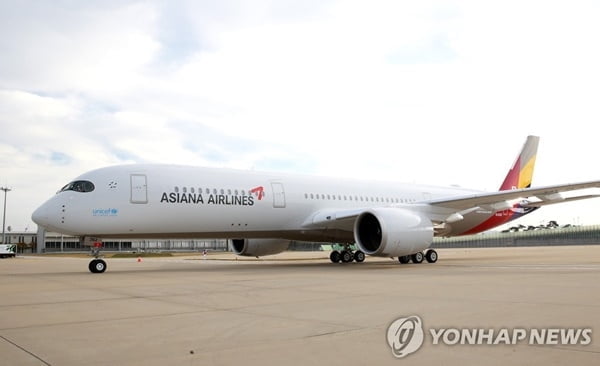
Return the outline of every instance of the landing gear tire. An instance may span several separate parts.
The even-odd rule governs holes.
[[[398,257],[398,259],[401,264],[406,264],[410,262],[411,256],[409,255],[406,255]]]
[[[431,249],[427,251],[425,257],[428,263],[433,263],[437,262],[438,258],[438,255],[436,251],[432,249]]]
[[[359,263],[363,262],[365,259],[365,254],[361,251],[360,250],[355,252],[353,257],[356,262]]]
[[[424,256],[422,252],[418,252],[412,255],[411,254],[411,259],[413,263],[418,264],[418,263],[422,263],[424,259]]]
[[[341,260],[341,253],[338,251],[332,251],[330,255],[330,259],[332,263],[339,263]]]
[[[341,259],[342,263],[348,263],[352,261],[353,259],[353,257],[352,252],[348,251],[342,251],[341,254]]]
[[[107,266],[105,261],[101,259],[95,259],[90,262],[88,267],[89,267],[90,272],[95,273],[102,273],[106,271]]]

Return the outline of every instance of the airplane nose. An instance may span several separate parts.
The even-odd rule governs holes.
[[[47,206],[47,204],[43,204],[43,205],[36,209],[33,213],[31,219],[38,225],[43,227],[47,227],[49,223],[49,214]]]

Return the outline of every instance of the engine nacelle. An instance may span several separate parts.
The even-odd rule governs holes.
[[[433,240],[433,227],[430,219],[421,213],[399,208],[374,208],[361,213],[355,221],[354,230],[355,240],[360,250],[369,255],[376,256],[396,257],[406,255],[410,255],[428,248]]]
[[[253,256],[257,257],[276,254],[280,253],[288,249],[290,242],[289,240],[279,239],[232,239],[232,247],[235,254],[242,256]]]

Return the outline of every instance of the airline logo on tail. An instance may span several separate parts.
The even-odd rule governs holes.
[[[539,137],[535,136],[528,136],[528,137],[520,153],[512,167],[509,171],[502,185],[501,185],[500,190],[505,190],[527,188],[531,186],[537,150],[539,142]]]
[[[521,151],[513,165],[506,176],[504,181],[500,187],[500,191],[513,189],[530,188],[532,181],[534,168],[539,140],[539,136],[528,136],[526,141]],[[488,230],[518,218],[538,208],[524,208],[517,202],[512,208],[496,212],[493,216],[479,225],[462,234],[474,234]]]

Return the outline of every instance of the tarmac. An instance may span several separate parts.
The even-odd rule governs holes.
[[[440,249],[438,263],[405,264],[386,258],[367,258],[365,263],[331,264],[325,252],[300,253],[290,252],[262,259],[234,258],[233,254],[214,254],[183,257],[132,259],[107,259],[108,271],[102,274],[92,274],[87,270],[89,259],[51,256],[25,256],[0,260],[0,365],[343,365],[456,365],[475,364],[498,365],[598,365],[600,353],[600,246],[559,246],[526,248]],[[547,344],[533,344],[527,339],[516,342],[501,341],[497,344],[433,343],[432,329],[491,329],[498,334],[502,330],[590,329],[591,342]],[[413,353],[400,358],[394,356],[387,337],[388,327],[397,319],[414,315],[421,318],[424,331],[423,344]]]

